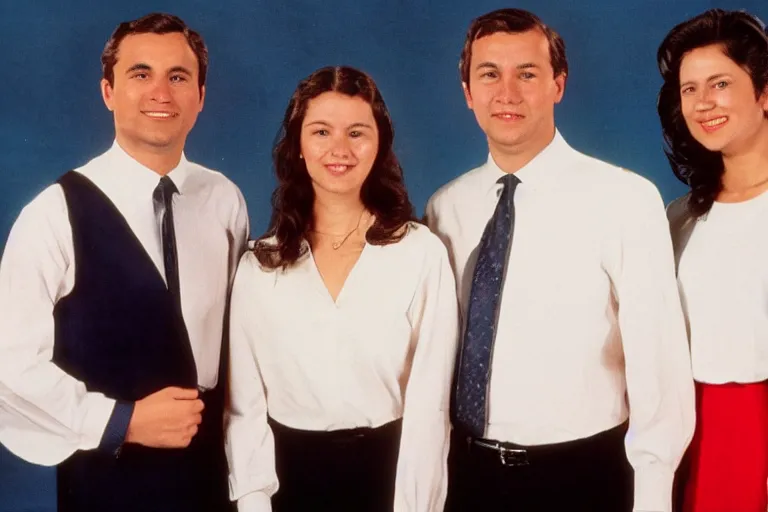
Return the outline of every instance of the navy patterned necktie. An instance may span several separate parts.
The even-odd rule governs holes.
[[[454,402],[454,423],[476,437],[483,437],[487,421],[487,400],[491,361],[506,266],[508,259],[515,219],[513,196],[516,188],[520,181],[514,174],[508,174],[497,180],[503,187],[495,211],[484,231],[479,245],[477,261],[472,281],[468,307],[466,327],[457,368]]]
[[[163,176],[152,194],[156,209],[163,212],[161,227],[162,243],[165,272],[167,287],[171,294],[178,311],[181,312],[181,305],[178,260],[173,213],[173,195],[179,191],[172,180],[168,176]]]

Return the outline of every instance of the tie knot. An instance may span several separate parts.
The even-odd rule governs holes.
[[[160,177],[160,179],[158,184],[153,193],[154,200],[164,204],[170,203],[174,194],[179,192],[173,181],[167,176]]]
[[[502,185],[506,188],[511,188],[513,191],[517,185],[521,183],[521,180],[513,173],[507,173],[496,181]]]

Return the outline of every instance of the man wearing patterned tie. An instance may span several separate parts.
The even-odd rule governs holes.
[[[104,102],[114,116],[116,135],[112,148],[76,170],[66,173],[24,208],[10,233],[0,270],[0,443],[32,463],[57,466],[58,507],[62,512],[211,511],[227,510],[226,462],[223,451],[223,368],[220,363],[226,306],[234,268],[244,248],[248,229],[247,211],[240,190],[223,175],[187,161],[183,152],[186,138],[203,106],[208,56],[203,39],[175,15],[153,14],[118,26],[102,53],[103,78],[100,84]]]
[[[427,204],[427,223],[447,244],[457,280],[464,334],[457,361],[452,406],[453,431],[449,469],[448,511],[509,511],[670,512],[673,475],[693,432],[694,400],[684,322],[675,281],[671,244],[661,197],[655,187],[644,178],[582,154],[569,147],[555,127],[554,108],[563,96],[568,70],[564,44],[559,35],[526,10],[504,9],[479,17],[469,27],[459,67],[466,101],[487,137],[490,154],[486,163],[439,189]]]

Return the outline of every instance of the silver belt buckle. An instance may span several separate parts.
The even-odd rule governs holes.
[[[526,449],[511,449],[497,444],[497,449],[499,453],[501,464],[505,466],[525,466],[529,465],[529,462]]]

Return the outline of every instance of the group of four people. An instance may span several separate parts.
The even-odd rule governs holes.
[[[426,206],[425,225],[416,219],[393,148],[394,129],[381,94],[369,75],[348,67],[322,68],[300,82],[288,105],[273,155],[277,182],[268,232],[248,245],[248,216],[240,190],[223,176],[184,159],[184,143],[203,105],[208,57],[202,38],[175,16],[155,13],[118,26],[102,54],[104,102],[114,115],[116,138],[111,150],[64,176],[25,207],[11,231],[0,269],[0,442],[29,462],[57,466],[58,504],[61,511],[222,511],[235,501],[240,511],[514,511],[669,512],[674,507],[687,512],[764,512],[768,504],[768,321],[761,221],[768,216],[768,35],[763,25],[748,13],[711,10],[672,29],[657,53],[663,79],[658,108],[672,168],[692,191],[669,207],[669,225],[658,190],[646,179],[572,150],[555,127],[554,108],[564,94],[569,67],[562,38],[529,11],[504,9],[481,16],[470,24],[459,64],[464,97],[488,140],[488,161],[439,189]]]

